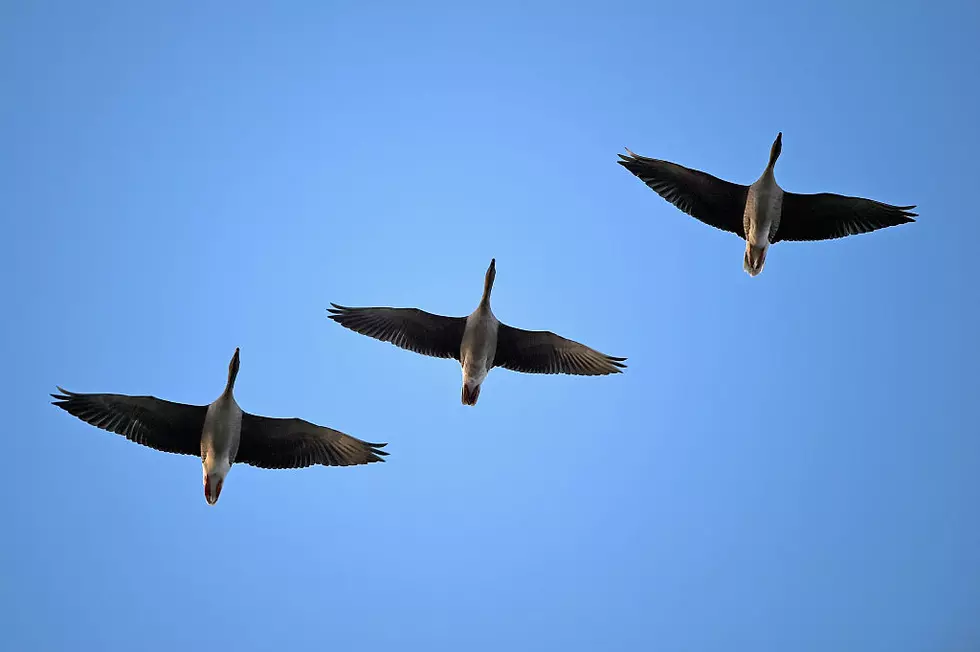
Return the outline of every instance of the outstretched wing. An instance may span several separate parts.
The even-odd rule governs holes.
[[[626,359],[605,355],[580,343],[567,339],[549,331],[528,331],[500,324],[498,330],[496,351],[493,365],[520,372],[550,374],[595,375],[620,373]]]
[[[670,162],[637,155],[627,149],[628,155],[620,155],[619,163],[639,178],[662,197],[684,212],[713,227],[733,233],[745,239],[743,217],[748,187],[723,180],[706,173]]]
[[[414,308],[368,307],[346,307],[331,303],[333,308],[328,309],[330,318],[348,329],[423,355],[459,360],[461,343],[467,318],[436,315]]]
[[[839,238],[912,222],[917,214],[910,211],[916,206],[895,206],[868,199],[827,193],[813,194],[799,194],[786,192],[783,196],[782,209],[779,226],[772,241],[813,241]]]
[[[336,430],[314,424],[298,418],[273,418],[243,413],[240,444],[235,461],[258,467],[274,469],[300,468],[318,464],[328,466],[350,466],[382,461],[388,453],[379,449],[387,445],[366,442]]]
[[[191,455],[200,455],[200,443],[207,407],[170,402],[151,396],[132,396],[116,394],[87,394],[70,392],[58,387],[60,394],[52,394],[53,404],[85,422],[107,431],[122,435],[134,442],[164,452]]]

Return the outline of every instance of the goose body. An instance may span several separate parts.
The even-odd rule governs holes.
[[[772,167],[768,166],[759,179],[748,188],[743,216],[743,226],[746,236],[746,249],[743,262],[743,269],[753,276],[761,272],[772,235],[776,233],[780,219],[783,196],[783,191],[776,182]]]
[[[832,239],[863,233],[915,221],[916,213],[910,212],[915,206],[895,206],[868,199],[827,193],[803,194],[785,192],[775,180],[774,167],[781,152],[781,131],[771,146],[769,162],[759,179],[749,186],[732,183],[703,172],[670,162],[637,155],[627,149],[628,155],[621,155],[618,162],[665,199],[684,212],[709,225],[739,235],[747,242],[742,268],[753,277],[762,272],[769,246],[780,241],[812,241]]]
[[[348,329],[424,355],[455,359],[460,363],[462,372],[461,400],[464,405],[476,405],[483,382],[492,368],[501,367],[525,373],[592,375],[620,373],[626,359],[608,356],[586,346],[547,331],[530,331],[514,328],[499,321],[490,309],[490,296],[495,276],[495,258],[486,272],[483,294],[477,307],[468,317],[448,317],[425,312],[415,308],[367,307],[349,307],[332,304],[329,317]]]
[[[243,418],[243,412],[234,397],[230,386],[212,403],[208,405],[201,435],[201,454],[204,478],[205,496],[209,504],[216,504],[224,480],[236,458],[241,438],[241,426]]]
[[[483,382],[493,365],[499,327],[500,323],[487,306],[481,307],[467,317],[462,339],[460,345],[460,362],[462,370],[462,404],[475,405]]]
[[[122,435],[134,442],[165,452],[201,456],[205,499],[211,506],[217,502],[227,475],[233,464],[239,462],[262,468],[282,469],[307,467],[316,464],[328,466],[350,466],[382,461],[387,453],[379,449],[387,445],[365,442],[338,431],[295,418],[289,419],[258,416],[242,411],[234,398],[233,390],[240,364],[240,353],[237,347],[230,363],[227,385],[221,395],[211,404],[204,406],[176,403],[150,396],[133,396],[117,394],[86,394],[69,392],[59,387],[59,394],[52,394],[53,404],[91,425]]]

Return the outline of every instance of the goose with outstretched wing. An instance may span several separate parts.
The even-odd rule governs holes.
[[[775,181],[774,166],[781,152],[781,131],[771,147],[769,162],[759,179],[749,186],[732,183],[703,172],[666,161],[639,156],[627,149],[628,155],[621,155],[618,162],[666,200],[682,211],[713,227],[734,233],[747,242],[742,267],[752,277],[762,272],[769,245],[781,241],[813,241],[839,238],[912,222],[918,214],[910,212],[915,206],[895,206],[868,199],[827,193],[811,194],[797,194],[783,191]]]
[[[437,315],[414,308],[368,307],[348,307],[332,304],[329,317],[348,329],[423,355],[458,360],[462,369],[462,404],[476,405],[482,383],[492,368],[501,367],[520,372],[548,374],[599,375],[620,373],[626,358],[608,356],[584,345],[547,331],[529,331],[509,326],[500,322],[490,310],[490,296],[495,276],[495,258],[486,272],[483,294],[475,311],[467,317],[452,317]]]
[[[273,469],[299,468],[319,464],[327,466],[350,466],[382,461],[387,452],[380,450],[386,445],[366,442],[341,432],[296,418],[272,418],[250,414],[241,410],[232,393],[240,365],[240,353],[237,347],[230,362],[227,382],[223,393],[210,405],[190,405],[168,401],[151,396],[133,396],[117,394],[89,394],[69,392],[59,387],[59,394],[52,394],[53,404],[91,425],[125,436],[129,440],[163,452],[201,456],[205,499],[211,506],[217,502],[227,475],[233,463],[243,463],[257,467]]]

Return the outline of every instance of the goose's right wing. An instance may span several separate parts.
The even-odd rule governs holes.
[[[70,392],[58,387],[60,394],[52,394],[53,404],[85,422],[104,430],[125,436],[129,440],[163,452],[200,456],[200,443],[207,407],[170,402],[151,396],[132,396],[116,394],[86,394]]]
[[[748,187],[723,180],[706,173],[670,162],[637,155],[627,149],[628,155],[621,155],[618,162],[666,200],[684,212],[709,225],[745,238],[743,219]]]
[[[414,308],[368,307],[346,307],[331,303],[333,308],[328,309],[330,318],[345,327],[356,332],[420,354],[442,358],[460,359],[460,347],[467,318],[436,315]]]

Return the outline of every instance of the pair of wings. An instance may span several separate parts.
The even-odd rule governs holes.
[[[123,436],[132,441],[163,452],[191,455],[201,455],[201,436],[208,407],[171,402],[151,396],[132,396],[116,394],[85,394],[69,392],[59,387],[60,394],[52,394],[53,404],[91,425]],[[296,418],[272,418],[243,413],[240,443],[235,462],[270,469],[300,468],[318,464],[329,466],[348,466],[382,461],[387,452],[379,450],[386,445],[365,442],[341,432]]]
[[[423,355],[460,360],[460,350],[467,319],[463,317],[450,317],[432,314],[415,308],[369,307],[353,308],[332,304],[330,318],[353,331]],[[548,331],[528,331],[500,324],[498,329],[496,351],[492,366],[528,373],[588,375],[603,375],[622,372],[624,358],[612,357]]]
[[[621,156],[618,162],[665,199],[684,212],[711,226],[745,237],[743,217],[749,187],[723,180],[706,173],[666,161],[639,156],[627,150],[630,154]],[[910,212],[915,206],[894,206],[868,199],[828,193],[802,194],[784,192],[781,217],[776,234],[770,234],[770,241],[812,241],[832,239],[869,232],[914,221],[915,213]]]

